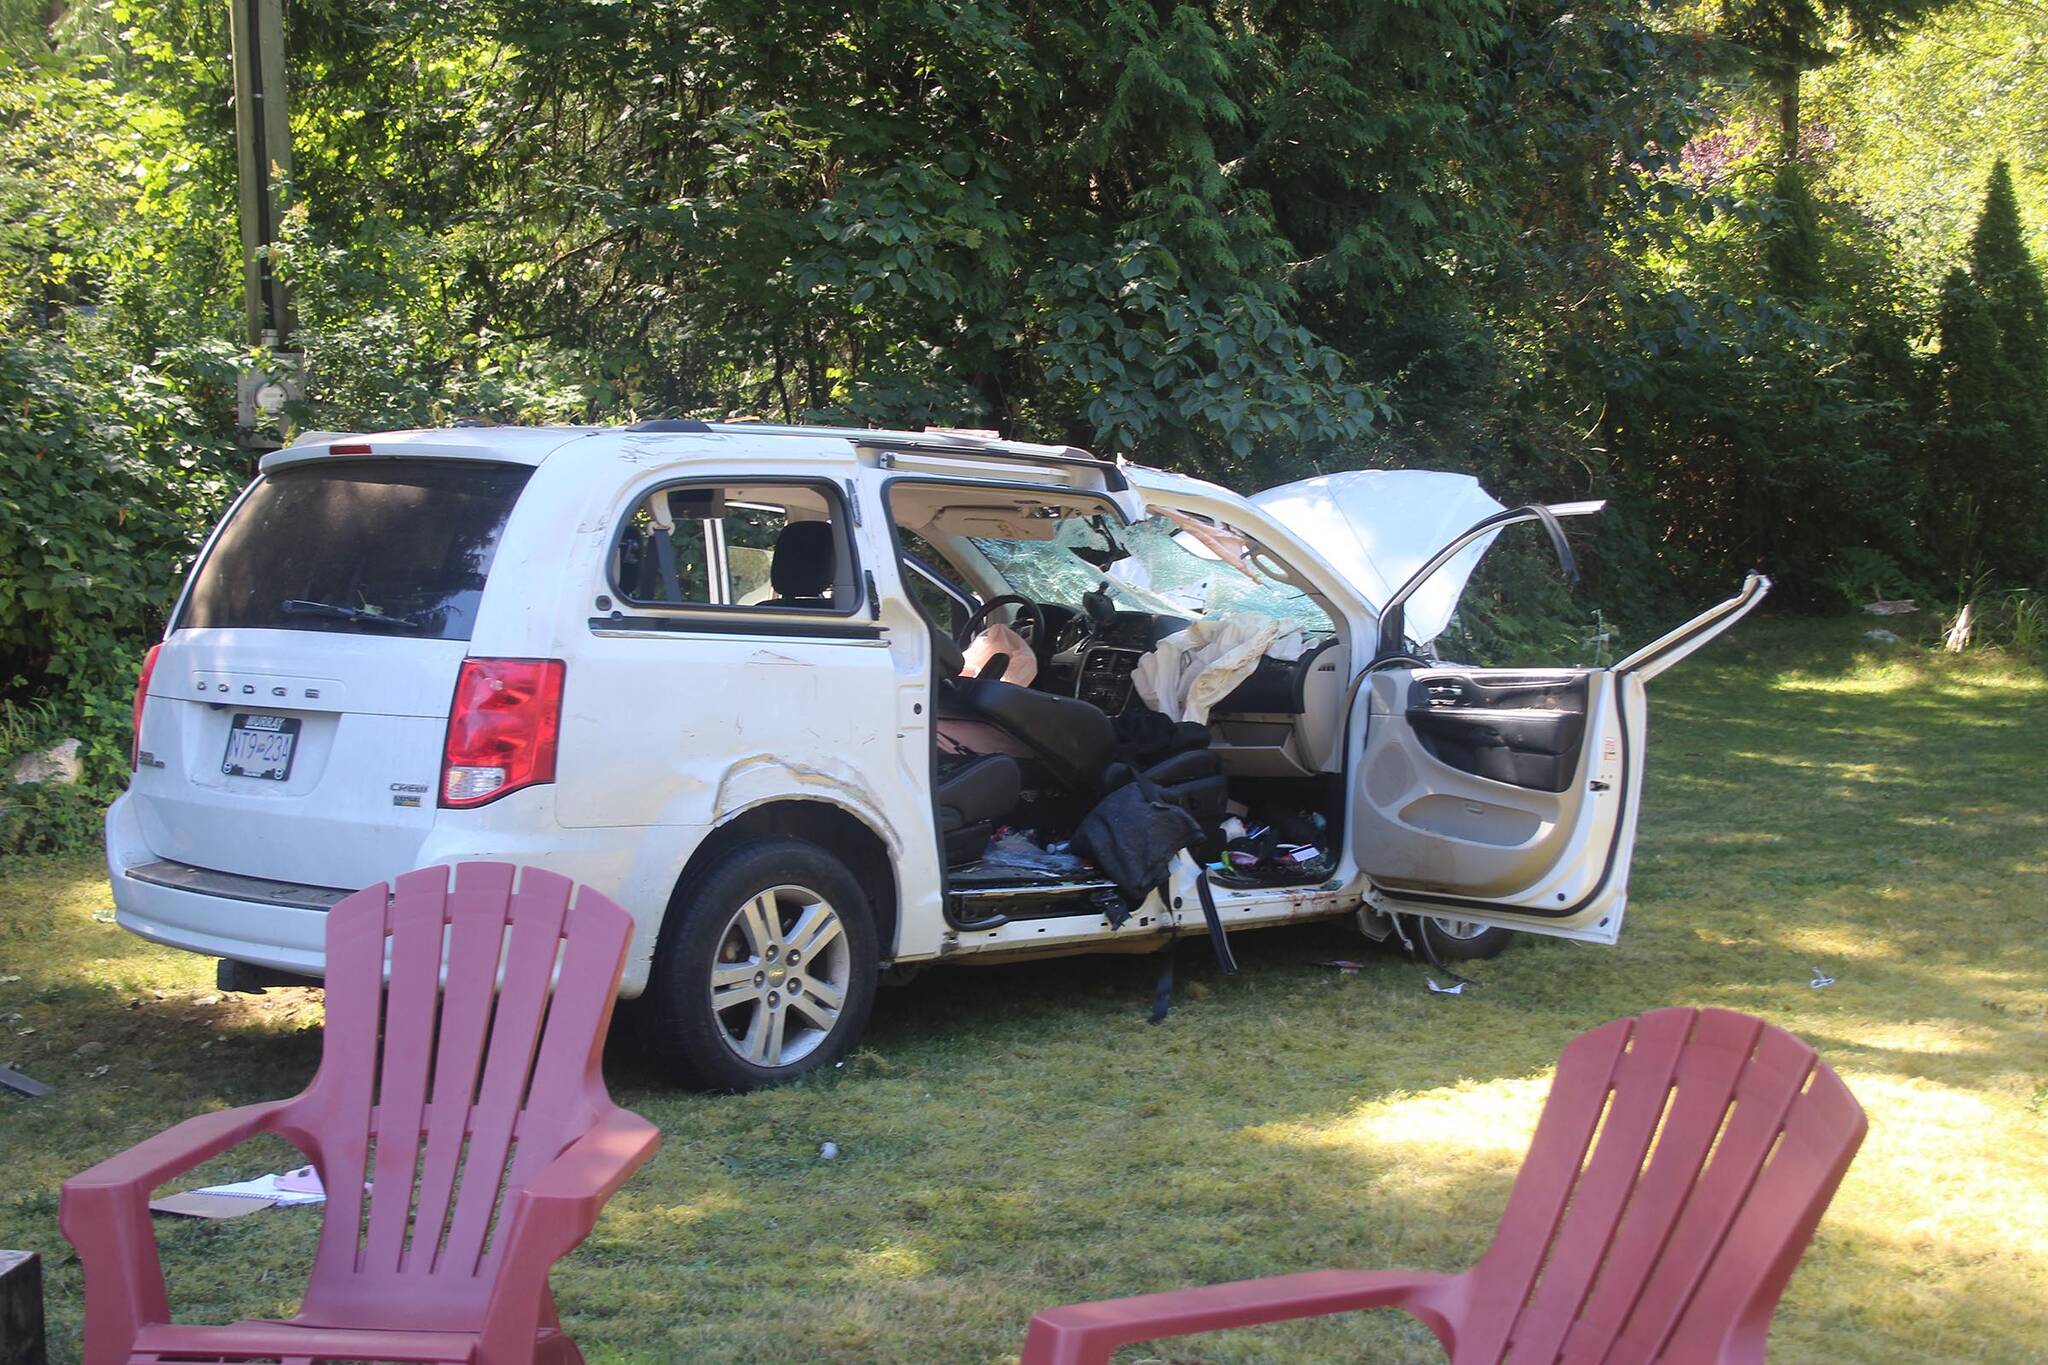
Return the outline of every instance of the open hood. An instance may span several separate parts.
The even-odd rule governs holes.
[[[1255,493],[1249,500],[1289,528],[1348,579],[1378,614],[1398,591],[1436,553],[1478,523],[1507,509],[1468,475],[1426,470],[1361,470],[1322,475]],[[1473,572],[1498,533],[1497,528],[1469,544],[1418,588],[1406,602],[1405,634],[1418,645],[1426,645],[1445,629]]]

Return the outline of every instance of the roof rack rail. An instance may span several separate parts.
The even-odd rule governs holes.
[[[1121,467],[1113,461],[1098,457],[1085,450],[1070,446],[1021,449],[1005,444],[989,444],[952,437],[928,437],[895,433],[875,433],[871,435],[848,433],[857,445],[886,453],[921,454],[1086,469],[1100,474],[1109,492],[1125,492],[1130,487]]]
[[[1099,474],[1109,492],[1127,492],[1130,486],[1119,463],[1073,446],[1052,446],[979,437],[957,431],[909,432],[815,425],[790,425],[754,422],[708,422],[696,419],[648,419],[630,424],[618,430],[647,433],[740,434],[762,436],[794,436],[845,440],[861,448],[884,453],[914,454],[1082,469]]]
[[[713,430],[711,423],[699,419],[659,418],[642,420],[623,426],[622,430],[635,432],[656,433],[707,433]]]

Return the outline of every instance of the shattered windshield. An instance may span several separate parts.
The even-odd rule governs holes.
[[[1050,541],[976,538],[972,540],[1013,590],[1036,601],[1078,608],[1082,595],[1103,585],[1118,609],[1189,618],[1255,612],[1298,624],[1309,635],[1333,633],[1334,627],[1323,607],[1301,590],[1258,572],[1256,555],[1247,572],[1213,552],[1175,521],[1158,514],[1130,527],[1113,526],[1107,519],[1071,517],[1061,521]]]

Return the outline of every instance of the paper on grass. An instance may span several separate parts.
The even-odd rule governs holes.
[[[151,1201],[150,1208],[159,1212],[210,1219],[234,1218],[269,1207],[290,1207],[325,1202],[317,1171],[309,1165],[289,1172],[269,1174],[252,1179],[200,1188]]]

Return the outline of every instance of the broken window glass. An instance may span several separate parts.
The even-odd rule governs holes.
[[[1306,635],[1330,635],[1335,629],[1326,611],[1302,590],[1257,571],[1263,552],[1254,551],[1248,558],[1249,572],[1226,561],[1168,517],[1155,516],[1129,527],[1114,527],[1099,518],[1070,517],[1061,521],[1050,540],[973,539],[1012,591],[1040,602],[1078,608],[1082,595],[1101,586],[1119,609],[1188,618],[1255,612],[1300,625]]]

